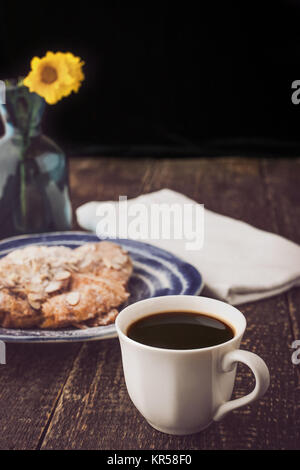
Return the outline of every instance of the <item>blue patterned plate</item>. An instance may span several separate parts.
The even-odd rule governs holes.
[[[133,261],[134,270],[128,286],[130,297],[127,305],[146,298],[164,295],[173,295],[184,294],[195,295],[199,294],[202,288],[202,278],[199,272],[192,266],[166,251],[141,242],[129,240],[112,240],[124,247],[129,253]],[[0,340],[8,342],[51,342],[84,341],[116,337],[115,324],[106,326],[83,329],[73,329],[47,330],[31,329],[25,330],[0,328]],[[97,236],[87,232],[56,232],[43,234],[27,235],[5,239],[0,242],[0,257],[15,249],[24,247],[31,244],[62,245],[74,248],[87,242],[100,241]]]

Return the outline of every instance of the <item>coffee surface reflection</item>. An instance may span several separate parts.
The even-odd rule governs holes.
[[[183,350],[186,349],[196,349],[209,347],[224,343],[230,340],[234,337],[234,332],[231,326],[216,318],[207,314],[187,311],[175,311],[171,312],[164,312],[152,314],[139,319],[129,326],[127,332],[127,336],[133,340],[146,345],[159,348]]]

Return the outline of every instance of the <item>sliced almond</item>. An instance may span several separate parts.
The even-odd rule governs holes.
[[[112,267],[117,270],[121,270],[121,267],[123,267],[119,264],[116,263],[112,264]]]
[[[71,272],[78,272],[79,270],[78,266],[74,263],[70,263],[68,266],[68,270],[69,268]]]
[[[128,257],[126,254],[121,252],[118,258],[119,258],[119,260],[123,263],[125,263],[127,261]]]
[[[55,274],[55,280],[60,281],[66,280],[70,278],[71,275],[69,271],[61,271]]]
[[[37,310],[39,310],[41,306],[41,303],[37,301],[33,302],[35,301],[29,301],[30,306],[34,309]]]
[[[31,283],[36,284],[40,284],[41,280],[41,278],[40,274],[35,274],[35,275],[31,277]]]
[[[18,278],[17,274],[13,273],[7,278],[7,280],[8,282],[13,285],[17,283],[18,282]]]
[[[84,268],[88,267],[91,263],[92,260],[88,257],[87,257],[81,262],[80,263],[80,268],[84,269]]]
[[[72,292],[70,292],[66,297],[67,302],[72,306],[74,306],[78,304],[80,299],[80,293],[76,291]]]
[[[61,282],[57,281],[52,281],[46,286],[45,291],[47,293],[52,293],[57,291],[61,289],[62,285]]]
[[[14,287],[15,285],[15,284],[7,279],[3,281],[3,282],[5,286],[5,287],[10,288]]]
[[[111,260],[107,258],[103,258],[103,260],[102,260],[105,265],[107,268],[111,268],[112,266]]]
[[[39,272],[40,267],[36,260],[32,259],[30,261],[31,267],[34,273],[35,272]]]
[[[126,262],[127,258],[125,255],[120,254],[112,258],[111,263],[113,268],[117,269],[117,270],[121,269],[122,265]]]
[[[34,294],[29,294],[27,298],[28,298],[28,301],[32,308],[39,310],[41,306],[41,301],[42,299],[38,296]]]
[[[38,294],[42,292],[43,290],[43,285],[41,284],[29,284],[28,289],[30,292]]]
[[[35,293],[30,292],[27,297],[28,297],[28,299],[35,301],[42,301],[43,299],[43,297],[41,293],[37,293],[33,292]]]

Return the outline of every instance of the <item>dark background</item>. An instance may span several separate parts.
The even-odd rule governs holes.
[[[84,71],[86,78],[79,92],[48,108],[43,129],[71,154],[156,155],[203,155],[228,154],[287,155],[299,154],[300,142],[300,107],[291,103],[291,82],[300,77],[300,3],[296,0],[283,0],[275,3],[262,1],[229,2],[211,0],[204,2],[139,2],[91,2],[69,3],[65,2],[13,3],[1,5],[0,79],[28,74],[31,57],[35,55],[42,56],[49,50],[71,51],[85,61]]]

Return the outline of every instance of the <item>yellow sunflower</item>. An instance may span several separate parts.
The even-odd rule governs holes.
[[[48,104],[54,104],[61,99],[69,95],[72,91],[77,92],[81,84],[84,79],[84,75],[82,71],[82,67],[84,63],[80,58],[75,56],[69,52],[65,53],[59,52],[55,53],[48,51],[43,58],[34,57],[31,62],[31,70],[27,77],[23,81],[24,85],[28,87],[31,92],[35,92],[44,98]]]

